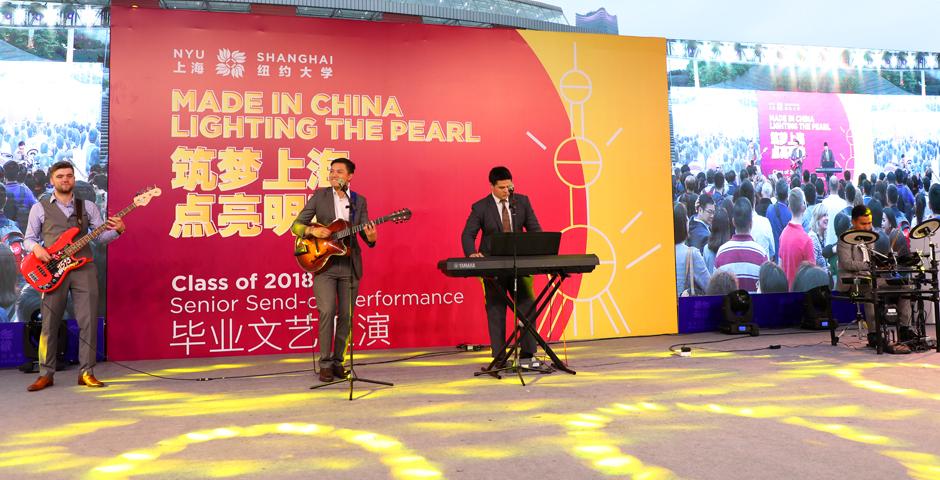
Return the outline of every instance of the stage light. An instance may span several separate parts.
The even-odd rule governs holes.
[[[56,25],[57,19],[59,15],[60,8],[57,6],[51,5],[47,5],[43,20],[48,27],[52,27]]]
[[[834,329],[838,327],[838,322],[832,318],[831,303],[831,291],[829,286],[824,285],[813,288],[807,291],[804,298],[804,310],[801,324],[801,328],[816,330]]]
[[[748,334],[752,336],[759,336],[759,327],[752,322],[753,316],[752,306],[750,296],[746,290],[737,290],[729,293],[724,297],[723,304],[723,320],[719,327],[720,331],[727,334]]]
[[[13,11],[12,18],[12,25],[19,26],[25,25],[26,21],[27,14],[26,7],[22,6],[23,7],[17,8]]]
[[[78,11],[79,21],[81,25],[87,28],[94,27],[97,20],[98,12],[92,9],[91,5],[86,5],[84,8]]]

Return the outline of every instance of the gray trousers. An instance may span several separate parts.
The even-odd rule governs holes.
[[[358,294],[359,280],[354,275],[350,276],[351,268],[349,257],[333,257],[329,266],[314,275],[313,289],[319,314],[318,329],[318,343],[320,351],[320,365],[328,367],[332,365],[342,365],[350,332],[352,308],[350,298],[354,302]],[[350,278],[352,282],[352,291],[350,291]]]
[[[41,305],[42,327],[39,347],[40,375],[50,375],[55,374],[58,348],[58,337],[59,325],[63,321],[69,293],[72,295],[74,312],[80,331],[79,338],[79,359],[81,372],[93,373],[93,369],[96,363],[98,286],[97,269],[93,262],[89,262],[81,268],[71,271],[56,290],[43,294]]]
[[[887,295],[885,298],[890,301],[896,301],[899,317],[898,322],[900,326],[910,327],[912,318],[911,301],[907,298],[893,298]],[[866,301],[863,305],[865,316],[869,332],[874,332],[875,305]],[[858,286],[859,293],[863,295],[869,295],[871,291],[871,286],[862,284]],[[898,288],[896,287],[890,287],[883,279],[879,279],[879,288]],[[854,285],[844,285],[842,290],[848,293],[855,289]]]

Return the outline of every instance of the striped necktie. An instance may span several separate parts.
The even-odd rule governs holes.
[[[510,232],[512,231],[509,211],[507,207],[507,203],[505,199],[500,202],[502,205],[502,232]]]

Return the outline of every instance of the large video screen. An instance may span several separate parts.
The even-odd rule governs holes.
[[[76,166],[76,195],[96,202],[103,214],[107,210],[107,160],[103,148],[102,113],[106,81],[106,71],[102,62],[67,62],[55,52],[44,52],[38,35],[34,42],[19,44],[17,35],[6,35],[8,29],[4,29],[4,41],[0,41],[0,91],[5,92],[0,107],[0,165],[3,177],[3,189],[0,196],[0,322],[26,322],[39,316],[40,294],[25,282],[18,270],[19,263],[25,255],[23,244],[30,209],[40,198],[51,193],[47,170],[54,162],[68,160]],[[99,314],[104,310],[104,279],[102,275]],[[104,249],[96,248],[95,262],[105,262]]]
[[[837,287],[838,274],[833,247],[840,233],[848,229],[850,206],[875,201],[876,230],[903,243],[906,230],[932,215],[925,194],[937,171],[940,148],[940,97],[908,94],[859,94],[672,86],[669,93],[672,125],[672,156],[677,295],[720,295],[739,287],[754,293],[801,291],[825,284]],[[799,207],[791,208],[791,190],[801,189],[804,206],[800,215],[800,232],[785,233]],[[748,199],[751,215],[736,214],[742,197]]]

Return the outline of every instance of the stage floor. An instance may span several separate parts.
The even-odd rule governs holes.
[[[877,356],[849,331],[838,348],[829,345],[828,332],[796,333],[786,330],[693,347],[691,359],[671,355],[670,344],[730,339],[717,333],[597,341],[555,346],[578,374],[526,375],[527,387],[511,374],[499,379],[472,376],[488,359],[486,352],[433,351],[447,354],[358,367],[359,376],[396,383],[393,388],[357,383],[352,403],[345,384],[309,391],[317,382],[312,371],[257,378],[230,378],[245,375],[309,369],[310,356],[278,356],[129,362],[136,369],[178,378],[230,377],[211,381],[166,380],[135,373],[108,361],[96,367],[97,377],[109,384],[104,390],[76,386],[76,368],[58,372],[55,387],[29,394],[24,388],[36,378],[13,369],[0,371],[3,410],[0,437],[0,478],[351,478],[473,478],[572,479],[605,477],[715,479],[858,479],[940,479],[940,356],[936,352]],[[356,357],[364,363],[401,359],[424,351],[368,352]]]

